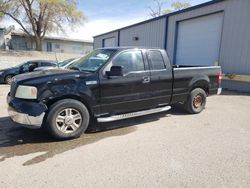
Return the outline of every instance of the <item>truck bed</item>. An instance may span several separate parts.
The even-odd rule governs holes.
[[[209,87],[205,88],[204,88],[208,95],[215,94],[216,94],[219,86],[218,80],[218,76],[221,70],[221,66],[198,66],[178,65],[174,65],[173,68],[173,93],[172,102],[173,104],[177,102],[184,101],[182,102],[186,101],[188,95],[190,91],[191,90],[195,87],[199,87],[199,84],[204,85],[203,83],[207,82]],[[197,82],[194,86],[193,82],[194,83]],[[199,80],[198,82],[196,81]]]

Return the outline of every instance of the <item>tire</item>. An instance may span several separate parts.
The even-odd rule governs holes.
[[[197,114],[203,111],[205,107],[206,103],[206,97],[207,97],[206,93],[203,89],[199,88],[196,88],[191,91],[185,104],[185,109],[191,114]]]
[[[13,75],[7,75],[5,78],[5,83],[9,85],[11,84],[12,80],[12,78],[15,76]]]
[[[90,115],[89,114],[88,110],[84,104],[76,100],[70,99],[65,99],[57,102],[50,107],[48,112],[46,116],[45,117],[45,123],[44,128],[45,126],[51,136],[57,139],[63,140],[75,138],[82,136],[80,135],[85,132],[89,124]]]

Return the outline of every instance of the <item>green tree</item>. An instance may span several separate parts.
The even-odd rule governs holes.
[[[68,27],[84,21],[85,17],[82,11],[78,10],[77,5],[77,0],[0,0],[0,16],[3,20],[8,17],[14,20],[30,38],[34,39],[36,44],[36,50],[41,51],[42,49],[42,42],[45,36],[48,32],[52,32],[65,31],[64,26]]]
[[[188,2],[182,2],[176,1],[178,2],[174,2],[171,4],[171,8],[172,7],[174,11],[178,11],[189,7],[192,5]]]
[[[182,2],[176,1],[178,2],[173,2],[171,5],[171,9],[166,9],[162,11],[162,14],[166,14],[177,11],[190,7],[192,5],[188,2]]]

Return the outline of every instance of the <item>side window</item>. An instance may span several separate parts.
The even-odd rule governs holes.
[[[136,72],[137,71],[141,71],[145,70],[144,63],[141,51],[135,51],[134,54],[134,59],[133,66]]]
[[[34,71],[34,69],[38,67],[38,63],[36,62],[31,62],[29,65],[29,72]]]
[[[41,66],[54,66],[54,64],[47,62],[41,62]]]
[[[28,72],[29,70],[29,63],[24,63],[26,64],[22,65],[21,70],[22,68],[22,72]]]
[[[30,72],[34,70],[34,69],[38,67],[37,63],[35,62],[27,62],[29,63],[25,63],[22,67],[22,71],[25,72]]]
[[[142,55],[141,51],[137,50],[139,51],[127,51],[122,53],[115,58],[112,62],[112,66],[122,66],[123,68],[123,72],[124,74],[135,71],[141,71],[145,70],[144,68],[144,64]]]
[[[165,64],[163,58],[160,51],[155,50],[151,50],[147,53],[148,55],[148,59],[150,64],[151,70],[159,70],[167,68],[165,66]]]

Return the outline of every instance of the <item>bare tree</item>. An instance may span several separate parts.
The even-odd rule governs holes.
[[[154,18],[155,17],[157,17],[161,15],[162,14],[162,10],[163,6],[165,3],[160,0],[153,0],[156,6],[154,7],[150,7],[150,6],[148,7],[149,11],[149,15]]]
[[[85,18],[83,12],[77,9],[77,0],[0,0],[0,17],[4,18],[8,17],[14,20],[30,38],[34,39],[36,44],[36,50],[41,51],[42,49],[42,42],[47,32],[64,31],[64,26],[72,26],[77,23],[81,23]]]
[[[163,6],[167,3],[166,1],[158,0],[153,0],[155,4],[155,7],[148,7],[150,16],[154,18],[155,17],[161,16],[161,15],[170,13],[172,12],[181,10],[187,8],[191,6],[191,4],[187,2],[183,2],[177,1],[172,3],[171,5],[171,9],[164,9],[163,11]]]

